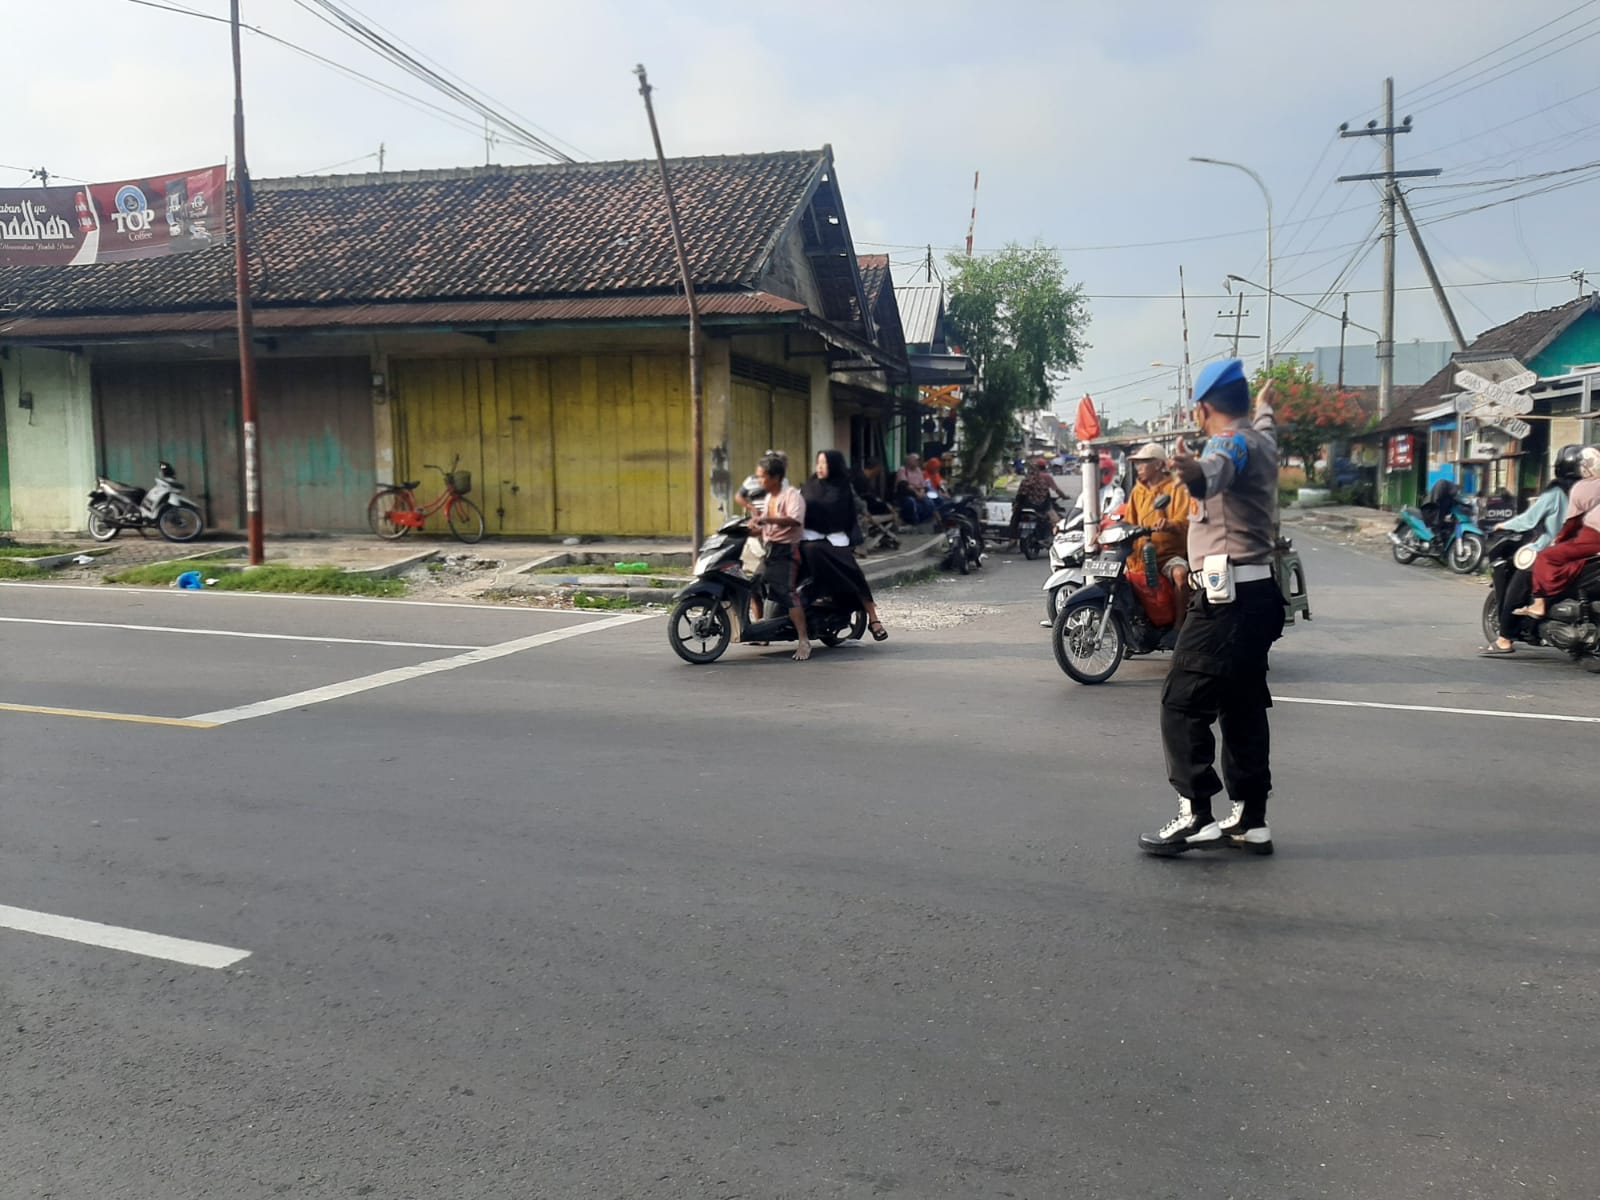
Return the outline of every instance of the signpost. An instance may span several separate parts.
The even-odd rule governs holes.
[[[1455,402],[1456,413],[1481,425],[1490,425],[1499,429],[1512,439],[1519,440],[1528,437],[1533,428],[1519,417],[1532,411],[1534,401],[1525,391],[1537,383],[1538,377],[1534,371],[1523,371],[1503,381],[1496,382],[1462,369],[1454,376],[1454,383],[1470,394],[1458,397]]]

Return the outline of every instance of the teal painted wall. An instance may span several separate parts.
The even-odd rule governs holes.
[[[89,365],[78,354],[13,346],[0,364],[3,394],[0,398],[0,413],[5,425],[4,447],[10,491],[10,529],[39,531],[70,531],[84,528],[87,495],[95,483],[93,410]],[[25,391],[33,396],[32,411],[19,408],[19,399]]]
[[[1600,313],[1591,312],[1578,319],[1527,366],[1542,377],[1556,376],[1568,373],[1575,366],[1600,363]]]

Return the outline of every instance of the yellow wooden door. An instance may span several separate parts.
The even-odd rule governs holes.
[[[813,471],[810,443],[810,403],[807,395],[779,389],[773,392],[772,440],[774,448],[783,450],[788,454],[790,478],[797,486],[805,481]]]
[[[754,470],[757,459],[770,448],[788,454],[790,478],[798,484],[811,474],[809,396],[741,379],[734,379],[732,388],[731,472],[737,483]]]
[[[421,495],[430,499],[442,489],[442,478],[422,465],[431,462],[448,468],[458,453],[461,467],[474,473],[474,499],[484,511],[490,532],[517,534],[596,534],[612,536],[668,536],[688,533],[692,524],[694,482],[689,461],[689,417],[686,365],[681,357],[648,355],[399,360],[392,368],[397,387],[400,458],[406,478],[425,480]],[[429,524],[442,526],[442,515]]]

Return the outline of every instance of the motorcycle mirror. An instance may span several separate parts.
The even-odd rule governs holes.
[[[1159,511],[1167,509],[1171,503],[1171,495],[1164,494],[1157,497],[1154,504],[1155,509]]]

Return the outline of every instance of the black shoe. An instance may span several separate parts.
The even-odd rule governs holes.
[[[1191,800],[1179,797],[1179,815],[1154,834],[1141,835],[1139,839],[1140,848],[1149,853],[1162,856],[1175,856],[1192,849],[1211,849],[1223,846],[1225,842],[1218,825],[1208,813],[1203,820],[1194,813]]]
[[[1234,848],[1260,855],[1271,855],[1273,851],[1270,829],[1264,818],[1258,823],[1249,826],[1244,819],[1244,805],[1240,802],[1234,802],[1230,815],[1218,824],[1219,831],[1226,844]]]

